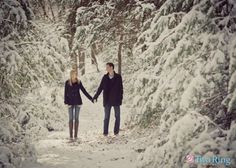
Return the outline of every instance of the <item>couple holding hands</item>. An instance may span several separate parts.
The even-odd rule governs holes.
[[[110,115],[111,111],[111,107],[113,107],[115,112],[115,119],[114,134],[117,135],[119,134],[120,124],[120,105],[122,104],[123,94],[123,88],[122,77],[114,71],[114,64],[109,61],[106,65],[107,74],[104,75],[98,88],[96,93],[93,97],[87,92],[82,83],[78,78],[76,70],[72,70],[70,73],[70,78],[65,82],[64,103],[69,106],[68,110],[69,114],[69,128],[70,140],[73,140],[73,127],[74,129],[74,139],[78,139],[77,138],[79,123],[79,116],[80,108],[82,104],[82,98],[81,100],[80,89],[88,99],[94,103],[97,99],[101,92],[103,91],[103,103],[105,115],[104,116],[104,120],[103,135],[106,136],[108,135]]]

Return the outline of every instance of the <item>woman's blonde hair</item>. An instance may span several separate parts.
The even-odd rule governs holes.
[[[73,73],[76,73],[77,75],[77,71],[73,69],[73,70],[70,71],[70,76],[69,83],[72,87],[72,77]],[[79,82],[79,80],[76,75],[76,82],[80,83]]]

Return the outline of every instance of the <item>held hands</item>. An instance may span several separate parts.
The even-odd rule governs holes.
[[[92,98],[91,101],[92,103],[97,102],[97,98]]]

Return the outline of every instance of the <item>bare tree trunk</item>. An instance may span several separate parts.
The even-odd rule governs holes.
[[[53,20],[54,21],[55,21],[55,17],[52,6],[51,0],[48,0],[50,9],[51,11],[52,16]]]
[[[71,55],[72,61],[72,69],[76,70],[76,71],[78,75],[78,61],[77,54],[73,52]]]
[[[74,56],[75,62],[74,60],[76,69],[76,71],[78,75],[78,57],[76,53]]]
[[[81,75],[84,75],[85,73],[85,53],[80,51],[79,54],[79,69],[81,73]]]
[[[97,54],[96,49],[96,45],[94,42],[91,46],[91,63],[96,65],[97,71],[98,73],[99,71],[98,64],[97,61],[96,56]]]
[[[68,18],[69,22],[68,20],[69,24],[68,27],[68,31],[70,35],[69,39],[68,40],[69,49],[72,50],[73,44],[74,35],[76,31],[76,26],[75,28],[76,20],[76,9],[72,9],[71,13],[70,13]]]
[[[123,42],[122,44],[123,39],[123,35],[121,33],[120,38],[118,49],[118,74],[121,74],[122,58],[122,54],[121,56],[122,50],[122,46]]]
[[[96,54],[95,51],[95,47],[96,47],[94,42],[91,46],[91,64],[96,64],[97,62],[95,55]]]
[[[45,1],[43,0],[38,0],[39,3],[43,10],[44,16],[45,17],[49,18],[48,17],[47,12],[46,13]]]
[[[97,46],[97,53],[99,53],[103,51],[103,44],[102,43],[98,43]]]
[[[80,57],[79,58],[79,70],[81,71],[81,75],[83,75],[85,72],[85,53],[81,51],[80,47],[79,50],[78,48],[79,52],[76,56],[73,50],[73,44],[74,36],[76,32],[76,16],[77,10],[79,7],[89,5],[87,4],[91,1],[85,0],[81,1],[74,1],[73,6],[72,4],[71,9],[66,21],[67,25],[67,29],[69,36],[67,37],[68,41],[69,48],[70,52],[70,56],[72,59],[75,58],[75,63],[77,68],[78,63],[77,59],[77,55]],[[78,68],[75,70],[78,71]]]
[[[88,0],[84,0],[82,1],[74,1],[74,4],[73,4],[69,14],[66,21],[67,23],[67,30],[70,35],[69,39],[68,40],[70,50],[71,50],[73,45],[72,45],[75,33],[76,33],[76,16],[77,10],[79,7],[88,5],[90,1]]]
[[[65,6],[63,4],[62,7],[60,7],[60,4],[58,3],[56,3],[57,9],[57,17],[60,21],[61,17],[60,12],[60,8],[62,8]]]

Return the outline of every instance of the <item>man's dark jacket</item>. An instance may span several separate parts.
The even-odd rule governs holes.
[[[69,81],[68,79],[65,83],[64,101],[65,104],[72,105],[81,105],[82,103],[81,95],[80,94],[80,89],[83,92],[86,97],[90,100],[92,100],[92,98],[85,89],[84,86],[83,86],[81,81],[75,82],[77,83],[72,83],[72,87],[69,83]]]
[[[122,104],[123,94],[123,86],[122,79],[121,75],[120,75],[115,72],[114,71],[114,75],[113,79],[109,79],[109,73],[105,74],[103,77],[99,87],[94,97],[94,99],[97,99],[101,92],[103,91],[103,106],[108,105],[114,106],[118,106]]]

